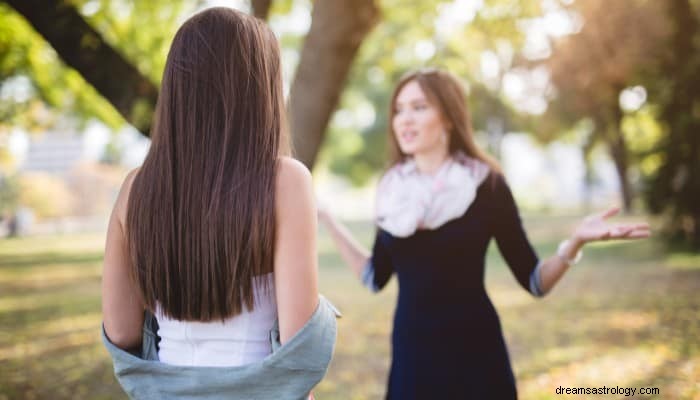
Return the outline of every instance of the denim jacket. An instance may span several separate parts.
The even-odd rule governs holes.
[[[110,342],[102,327],[102,340],[112,358],[116,377],[122,387],[131,399],[212,399],[299,400],[307,398],[311,390],[324,376],[332,357],[337,331],[336,321],[337,309],[321,295],[319,305],[307,323],[287,342],[282,346],[279,340],[279,330],[276,323],[270,334],[272,353],[259,362],[236,367],[209,367],[179,366],[158,362],[158,338],[156,334],[158,327],[156,318],[148,312],[144,321],[142,349],[141,354],[137,356],[119,348]]]

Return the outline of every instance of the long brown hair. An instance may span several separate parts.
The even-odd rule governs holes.
[[[179,320],[209,321],[233,316],[254,307],[253,278],[272,271],[275,239],[275,175],[278,156],[289,153],[285,123],[279,45],[271,30],[256,18],[228,8],[210,8],[195,15],[185,22],[175,35],[168,55],[153,123],[151,148],[131,187],[127,210],[126,233],[133,277],[138,285],[147,308],[154,311],[158,303],[166,315]]]
[[[501,169],[498,162],[478,147],[474,140],[472,124],[466,100],[466,95],[462,86],[457,78],[446,71],[434,68],[424,68],[405,74],[399,81],[391,97],[389,127],[390,132],[389,143],[391,163],[392,166],[404,160],[408,156],[401,151],[394,131],[392,122],[396,112],[395,102],[399,93],[404,86],[411,82],[417,82],[427,97],[429,102],[438,108],[442,117],[450,126],[449,132],[448,151],[451,155],[460,150],[469,156],[480,160],[488,164],[494,170],[500,173]]]

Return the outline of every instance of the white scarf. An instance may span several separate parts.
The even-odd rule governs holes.
[[[433,176],[421,173],[412,158],[393,166],[379,182],[376,198],[376,222],[379,227],[397,237],[409,237],[419,229],[435,229],[447,222],[463,215],[475,199],[477,189],[488,175],[489,167],[486,163],[458,152],[447,160]]]

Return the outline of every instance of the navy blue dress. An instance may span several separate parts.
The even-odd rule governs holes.
[[[421,230],[406,238],[395,237],[383,230],[378,229],[370,262],[374,269],[374,287],[383,288],[394,273],[398,277],[399,289],[392,338],[392,362],[386,399],[517,399],[516,386],[498,316],[486,292],[484,284],[485,255],[491,238],[495,238],[498,248],[520,284],[528,291],[530,275],[539,261],[523,229],[514,199],[502,175],[491,173],[478,189],[476,198],[464,215],[433,230]]]

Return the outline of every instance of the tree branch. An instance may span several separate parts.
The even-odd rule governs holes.
[[[380,12],[374,0],[324,0],[314,2],[311,27],[304,43],[295,77],[290,91],[289,104],[290,123],[296,155],[309,169],[313,166],[331,116],[336,108],[352,63],[363,40],[379,20]]]
[[[66,64],[79,72],[101,95],[105,97],[126,120],[146,136],[149,132],[152,115],[157,99],[158,89],[152,82],[138,71],[133,65],[106,42],[98,32],[89,25],[73,6],[62,0],[4,0],[28,20],[35,30],[47,40]]]
[[[251,0],[251,3],[253,14],[256,17],[263,20],[267,20],[272,3],[272,0]]]

